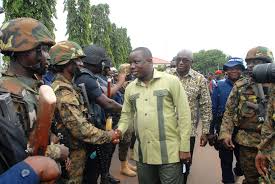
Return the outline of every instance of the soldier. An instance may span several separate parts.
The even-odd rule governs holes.
[[[201,74],[192,69],[191,67],[193,60],[193,53],[188,50],[183,50],[177,53],[176,60],[176,70],[172,74],[179,78],[185,90],[188,97],[188,101],[190,106],[192,123],[192,130],[190,140],[190,148],[191,156],[192,158],[195,143],[195,139],[197,132],[197,126],[199,118],[197,113],[200,112],[201,119],[202,125],[202,134],[200,138],[200,146],[205,146],[207,143],[207,137],[209,133],[211,117],[212,117],[211,110],[211,100],[207,84],[207,79]],[[187,171],[184,175],[184,183],[186,183],[190,168],[191,164],[187,164]]]
[[[58,43],[51,48],[49,53],[51,57],[51,64],[56,74],[55,81],[51,84],[57,97],[57,107],[55,115],[56,115],[57,122],[56,126],[58,131],[68,133],[66,134],[60,135],[70,148],[71,169],[68,174],[69,176],[67,183],[82,183],[83,171],[86,159],[86,154],[85,143],[101,144],[110,142],[116,139],[117,137],[113,130],[108,132],[98,129],[92,125],[92,122],[88,122],[87,117],[87,111],[84,107],[83,99],[78,90],[73,85],[72,81],[74,74],[79,72],[79,66],[83,64],[81,59],[85,56],[81,48],[77,43],[70,41],[64,41]]]
[[[256,157],[256,166],[258,171],[263,177],[266,181],[268,184],[268,182],[275,183],[275,149],[274,151],[275,145],[275,138],[274,140],[275,134],[275,84],[271,84],[274,86],[272,86],[269,94],[270,98],[268,103],[267,112],[267,118],[263,124],[262,126],[261,135],[261,144],[258,145],[258,153]]]
[[[232,141],[232,134],[235,125],[239,129],[237,134],[235,140],[240,146],[240,161],[241,167],[244,173],[246,184],[254,184],[258,182],[259,175],[255,167],[255,159],[257,152],[257,146],[260,142],[260,134],[261,126],[263,122],[264,114],[262,111],[264,108],[263,102],[264,103],[268,97],[263,93],[267,91],[267,87],[262,87],[262,85],[254,82],[251,77],[253,67],[258,64],[269,63],[273,62],[273,55],[271,51],[265,47],[259,46],[249,50],[246,56],[247,68],[249,76],[243,78],[236,82],[229,96],[227,101],[226,108],[223,118],[220,132],[219,139],[224,141],[225,146],[229,149],[233,149],[235,147]]]
[[[96,67],[96,66],[101,64],[101,62],[107,60],[106,54],[104,49],[91,44],[83,49],[86,56],[87,57],[83,58],[84,67],[80,69],[80,71],[75,77],[74,82],[78,85],[84,83],[87,95],[89,107],[92,112],[90,112],[94,123],[96,127],[101,129],[105,129],[105,120],[102,116],[102,110],[108,110],[114,112],[120,112],[122,107],[122,106],[113,100],[107,97],[102,90],[97,78],[94,73],[97,73],[97,71],[101,71],[102,66]],[[111,162],[112,155],[111,150],[114,147],[108,143],[110,149],[106,149],[98,150],[104,146],[102,145],[89,145],[88,155],[90,155],[95,151],[97,146],[97,157],[95,158],[88,156],[85,171],[85,176],[84,181],[88,183],[96,183],[100,172],[101,176],[101,183],[105,183],[108,181],[111,183],[118,183],[120,180],[116,179],[109,174],[109,166]]]
[[[3,73],[0,79],[0,85],[3,91],[11,93],[15,107],[17,113],[25,131],[26,137],[29,137],[36,123],[37,117],[36,118],[38,101],[38,90],[41,84],[40,78],[44,73],[48,64],[46,63],[49,56],[48,52],[50,47],[55,44],[55,42],[52,36],[46,27],[40,22],[31,18],[17,18],[4,23],[1,29],[3,35],[2,36],[0,41],[1,53],[10,57],[10,63],[7,72]],[[54,159],[67,159],[68,154],[68,149],[64,145],[52,144],[47,147],[46,155]]]

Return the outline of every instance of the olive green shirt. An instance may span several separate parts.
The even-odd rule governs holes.
[[[134,128],[137,139],[135,145],[135,160],[143,163],[152,164],[163,164],[179,162],[179,151],[190,152],[190,146],[191,120],[191,115],[189,106],[187,96],[178,78],[172,75],[154,70],[153,77],[146,87],[144,83],[137,79],[128,85],[125,92],[124,102],[118,127],[123,133],[127,130],[129,125],[134,121]]]

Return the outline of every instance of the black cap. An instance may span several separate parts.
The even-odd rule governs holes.
[[[86,56],[87,57],[83,58],[83,62],[86,63],[96,65],[100,64],[102,62],[106,62],[108,60],[105,49],[101,47],[94,45],[91,45],[84,47],[83,50]]]

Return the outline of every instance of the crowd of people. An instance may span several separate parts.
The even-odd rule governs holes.
[[[130,177],[137,176],[139,184],[187,184],[192,162],[196,138],[199,134],[199,146],[204,147],[208,143],[219,152],[222,174],[222,182],[228,184],[238,182],[239,177],[244,175],[246,184],[255,184],[261,181],[267,183],[275,183],[274,120],[274,85],[256,83],[251,76],[254,65],[275,62],[272,53],[268,48],[260,46],[250,49],[245,59],[232,57],[224,65],[222,70],[215,71],[216,79],[212,78],[208,81],[202,74],[192,69],[193,55],[192,51],[184,49],[177,53],[175,59],[175,69],[164,72],[157,71],[153,66],[151,51],[145,47],[134,48],[129,55],[128,64],[122,64],[118,70],[112,70],[112,61],[107,55],[105,49],[96,45],[81,46],[73,41],[64,41],[56,43],[47,28],[40,22],[31,18],[17,18],[4,23],[0,43],[1,53],[10,58],[9,68],[0,77],[0,96],[6,97],[9,93],[12,102],[0,101],[2,115],[0,117],[1,126],[0,173],[0,183],[29,183],[50,182],[74,184],[107,184],[121,183],[118,179],[111,175],[110,168],[113,155],[118,143],[118,157],[121,164],[120,173]],[[39,149],[40,156],[33,155],[33,150],[29,144],[40,129],[38,112],[40,107],[39,91],[40,85],[50,85],[56,97],[56,102],[50,128],[47,132],[49,136],[45,138],[48,144],[44,153]],[[7,142],[15,141],[15,136],[21,140],[16,143],[20,145],[16,150],[8,149]],[[132,154],[137,166],[128,163],[128,149]],[[197,131],[198,123],[202,124],[201,133]],[[234,154],[237,161],[232,169]],[[13,107],[11,111],[4,108]],[[247,69],[243,65],[247,62]]]

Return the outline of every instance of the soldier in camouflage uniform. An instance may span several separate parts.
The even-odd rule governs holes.
[[[182,50],[177,54],[176,59],[176,70],[171,74],[178,76],[188,96],[188,100],[191,111],[192,126],[192,130],[190,140],[190,145],[191,155],[192,157],[195,141],[195,137],[197,134],[197,126],[199,117],[198,116],[198,110],[200,113],[200,117],[202,124],[202,134],[200,138],[200,145],[204,147],[207,143],[207,136],[209,133],[210,126],[210,122],[212,118],[211,104],[211,100],[209,92],[207,83],[207,79],[201,74],[192,69],[191,67],[193,59],[193,55],[191,51],[187,50]],[[187,165],[187,171],[184,178],[184,183],[186,183],[189,172],[189,165]]]
[[[10,63],[7,72],[3,73],[0,82],[1,92],[11,92],[15,107],[17,113],[25,131],[26,136],[28,137],[32,131],[37,119],[36,114],[37,114],[38,96],[38,90],[42,82],[39,80],[41,76],[45,71],[47,66],[47,60],[49,56],[48,52],[50,47],[55,44],[53,37],[45,26],[40,22],[31,18],[17,18],[4,23],[1,28],[2,35],[0,42],[1,53],[10,57]],[[68,148],[62,145],[52,144],[47,147],[46,155],[54,159],[66,159],[68,155]]]
[[[275,141],[275,110],[274,112],[275,106],[275,84],[271,84],[273,85],[269,93],[270,98],[269,99],[267,110],[267,118],[263,124],[262,126],[261,133],[261,142],[258,146],[258,153],[256,157],[256,166],[258,171],[263,177],[266,181],[267,184],[269,180],[273,184],[275,183]]]
[[[251,77],[253,67],[258,64],[268,63],[273,62],[273,55],[271,51],[265,47],[259,46],[249,50],[247,54],[246,59],[248,70],[248,76],[243,78],[236,82],[228,98],[226,106],[226,110],[223,117],[219,138],[219,139],[224,141],[225,146],[229,149],[233,149],[234,145],[232,142],[232,133],[235,126],[239,128],[238,132],[235,139],[240,146],[240,163],[244,173],[245,179],[245,183],[250,184],[254,184],[258,182],[259,175],[255,167],[255,158],[258,151],[256,146],[260,143],[261,129],[263,117],[261,115],[260,110],[262,110],[261,102],[265,101],[267,97],[264,93],[265,89],[269,89],[266,87],[262,87],[261,85],[254,82]]]
[[[77,89],[73,85],[72,81],[74,74],[79,70],[78,66],[83,64],[81,58],[85,57],[85,56],[81,48],[77,43],[70,41],[64,41],[58,43],[50,49],[51,64],[56,73],[56,77],[52,85],[53,88],[57,97],[57,108],[55,113],[57,121],[56,127],[60,130],[62,129],[67,131],[68,135],[60,135],[64,142],[69,143],[70,150],[71,168],[68,174],[69,176],[67,183],[79,184],[82,183],[83,173],[86,157],[85,143],[101,144],[103,143],[110,142],[116,138],[114,131],[109,131],[109,132],[98,129],[92,125],[92,123],[87,121],[87,110],[84,106],[84,103],[82,97]]]

